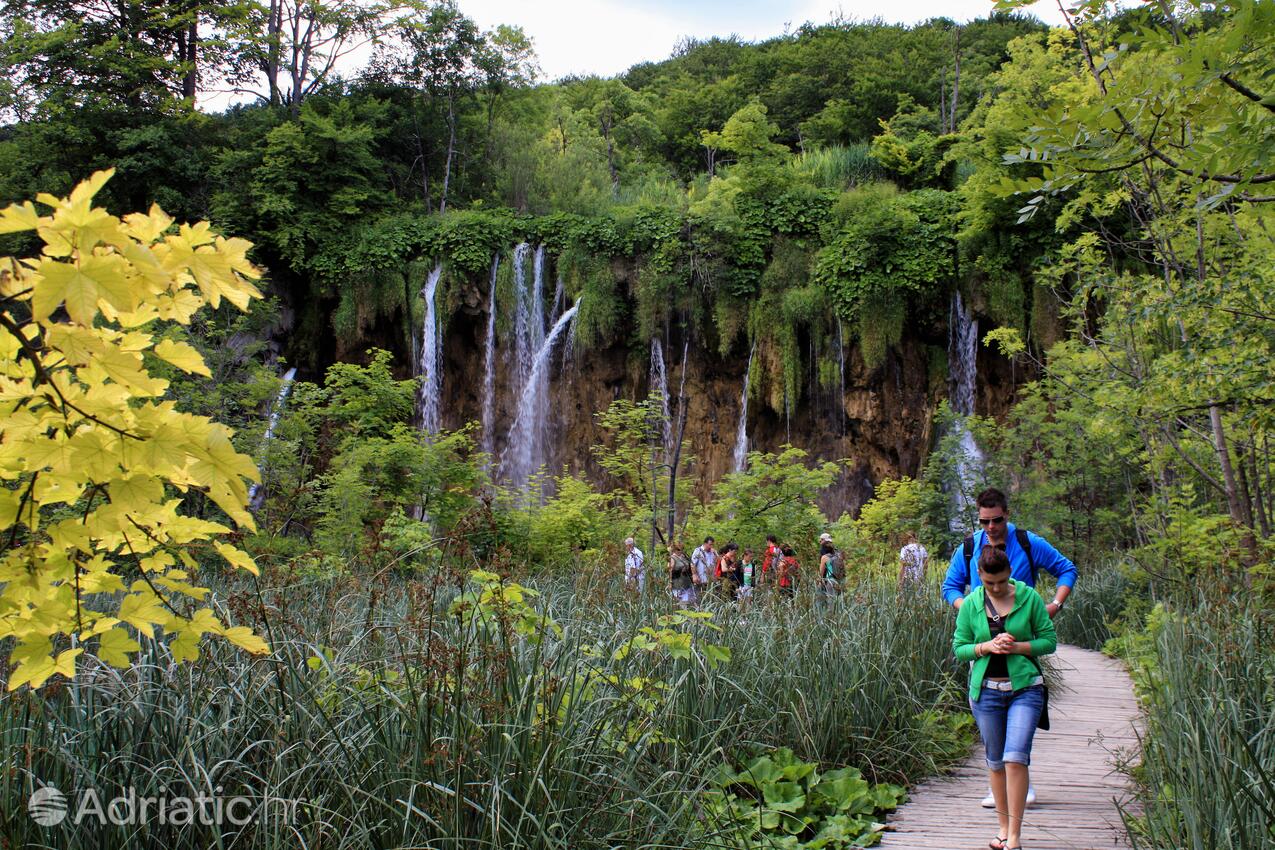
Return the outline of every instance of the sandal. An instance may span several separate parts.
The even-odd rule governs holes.
[[[1008,850],[1005,845],[1007,838],[1003,838],[998,836],[988,842],[989,850]]]

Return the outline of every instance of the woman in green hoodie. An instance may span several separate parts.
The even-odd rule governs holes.
[[[970,663],[969,701],[985,747],[989,777],[999,821],[999,835],[989,843],[990,850],[1018,850],[1021,846],[1020,833],[1029,780],[1031,742],[1045,702],[1042,674],[1035,657],[1056,651],[1056,632],[1042,599],[1033,588],[1010,577],[1010,563],[1004,549],[985,545],[977,562],[981,586],[971,592],[958,612],[952,649],[959,660]]]

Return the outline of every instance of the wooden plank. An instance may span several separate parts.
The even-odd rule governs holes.
[[[1026,810],[1022,841],[1033,850],[1106,850],[1129,847],[1117,804],[1131,805],[1131,794],[1124,777],[1115,770],[1115,760],[1128,761],[1138,748],[1138,710],[1129,678],[1119,663],[1093,652],[1062,644],[1053,660],[1063,684],[1050,690],[1051,730],[1034,736],[1031,773],[1039,802]],[[988,785],[981,745],[948,776],[927,779],[909,791],[909,800],[890,819],[880,845],[891,850],[981,850],[997,832],[996,813],[979,805]]]

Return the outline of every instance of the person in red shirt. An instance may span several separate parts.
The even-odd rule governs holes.
[[[778,584],[780,595],[789,599],[794,598],[799,575],[800,565],[791,546],[785,544],[781,549],[782,556],[778,562]]]
[[[771,573],[772,567],[777,571],[779,559],[782,555],[776,536],[772,534],[767,536],[767,545],[764,551],[762,561],[762,570],[758,585],[768,584],[772,579]]]

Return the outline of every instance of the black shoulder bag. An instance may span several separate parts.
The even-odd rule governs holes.
[[[1037,728],[1046,731],[1050,730],[1050,720],[1048,710],[1049,694],[1047,685],[1044,680],[1044,674],[1041,666],[1034,656],[1027,655],[1028,660],[1035,666],[1042,679],[1043,701],[1041,712],[1038,718]],[[985,609],[990,617],[997,614],[985,593],[984,599]]]

